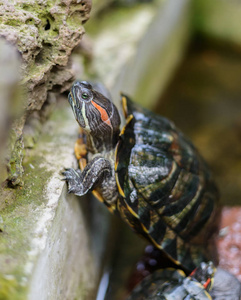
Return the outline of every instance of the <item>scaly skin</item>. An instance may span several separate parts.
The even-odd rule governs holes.
[[[207,263],[201,263],[199,267],[196,269],[187,277],[182,270],[172,269],[161,269],[156,271],[152,274],[145,278],[141,283],[136,286],[127,300],[186,300],[190,299],[195,300],[208,300],[212,299],[209,293],[211,288],[214,275],[216,270],[212,262]]]
[[[94,188],[96,188],[97,192],[100,194],[107,206],[111,206],[115,211],[116,207],[116,202],[119,194],[115,179],[114,160],[114,153],[119,134],[120,119],[118,111],[112,102],[96,91],[92,89],[91,85],[86,82],[76,82],[73,86],[70,94],[69,95],[69,102],[73,110],[76,120],[83,129],[86,135],[87,139],[88,160],[89,162],[82,172],[80,170],[68,169],[63,173],[68,181],[69,192],[74,193],[79,196],[83,195]]]

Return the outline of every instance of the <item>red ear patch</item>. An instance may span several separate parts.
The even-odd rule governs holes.
[[[211,282],[211,280],[209,277],[207,280],[203,285],[204,289],[206,289]]]
[[[93,101],[91,101],[92,105],[95,106],[96,109],[100,112],[102,121],[109,125],[111,128],[112,126],[110,120],[107,113],[105,109],[100,106]]]

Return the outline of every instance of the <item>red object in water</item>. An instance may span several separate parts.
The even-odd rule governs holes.
[[[219,266],[228,271],[234,275],[241,281],[241,207],[224,207],[222,212],[221,221],[220,232],[217,245],[218,246],[219,260]]]

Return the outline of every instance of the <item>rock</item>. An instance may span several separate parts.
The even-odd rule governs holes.
[[[72,50],[80,41],[84,31],[82,24],[88,20],[90,9],[90,0],[77,1],[71,0],[48,1],[44,0],[31,2],[22,0],[16,4],[10,3],[1,4],[1,8],[2,14],[0,18],[1,23],[0,28],[0,35],[4,37],[11,43],[17,46],[17,48],[22,58],[22,83],[25,84],[28,96],[27,106],[26,110],[39,110],[46,99],[47,95],[47,91],[58,85],[62,91],[70,85],[66,84],[69,80],[73,79],[73,75],[69,69],[63,69],[67,64]]]
[[[221,224],[220,228],[221,228],[219,236],[218,245],[219,258],[220,262],[219,263],[220,267],[229,271],[234,275],[241,281],[241,261],[240,263],[241,249],[241,208],[239,207],[224,207],[222,213]]]
[[[212,299],[225,300],[231,299],[232,300],[240,300],[241,292],[241,284],[236,277],[219,267],[218,267],[215,274],[214,279],[213,286],[210,292]]]
[[[9,180],[15,185],[21,182],[22,171],[21,160],[23,146],[19,147],[18,141],[22,141],[22,132],[27,116],[36,110],[40,110],[46,99],[49,91],[62,92],[69,88],[74,79],[74,75],[69,62],[69,57],[73,49],[80,41],[84,33],[83,24],[88,20],[91,6],[91,0],[62,0],[54,1],[48,0],[30,1],[23,0],[16,2],[12,1],[0,3],[0,36],[15,46],[22,60],[21,68],[21,83],[26,93],[26,100],[24,104],[24,112],[21,118],[21,122],[18,120],[14,129],[15,140],[13,138],[10,148],[15,149],[18,158],[9,157]],[[14,160],[14,167],[12,170],[11,160]],[[17,173],[13,170],[19,169]]]

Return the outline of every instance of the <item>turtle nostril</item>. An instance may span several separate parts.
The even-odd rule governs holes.
[[[80,81],[77,81],[73,84],[72,89],[73,90],[80,88],[81,88],[82,85]]]

